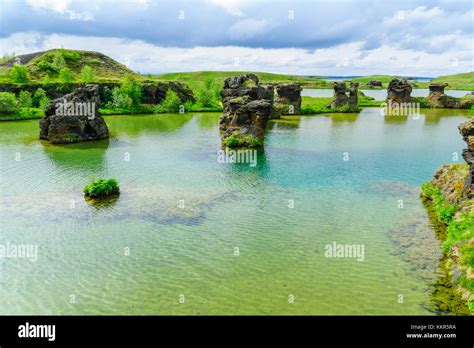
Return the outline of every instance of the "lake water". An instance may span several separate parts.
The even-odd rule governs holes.
[[[328,98],[333,96],[333,89],[303,89],[301,96],[322,97],[326,97]],[[360,89],[366,95],[375,98],[375,100],[385,100],[387,93],[386,89],[380,89],[378,90],[374,89],[370,90]],[[455,97],[459,98],[471,93],[470,91],[454,90],[445,90],[445,94]],[[429,93],[429,89],[413,89],[411,96],[416,97],[427,97]]]
[[[456,126],[467,118],[467,110],[422,110],[421,118],[381,116],[378,108],[366,108],[359,114],[341,114],[284,118],[269,125],[264,153],[259,153],[256,167],[245,164],[223,164],[216,161],[219,148],[218,114],[122,116],[105,117],[111,132],[110,140],[55,147],[38,139],[38,121],[0,122],[1,198],[1,224],[0,245],[37,245],[38,259],[17,258],[0,259],[0,314],[7,314],[410,314],[432,314],[431,284],[435,281],[439,257],[439,243],[419,198],[419,185],[430,179],[440,164],[453,161],[453,153],[460,153],[464,145]],[[81,191],[91,177],[114,177],[121,182],[121,194],[117,201],[101,207],[87,205]],[[330,258],[325,255],[326,248],[333,243],[364,246],[361,262],[352,257]]]

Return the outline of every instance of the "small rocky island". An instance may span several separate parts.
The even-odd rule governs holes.
[[[223,147],[254,148],[262,147],[264,142],[264,135],[266,127],[272,111],[274,92],[273,86],[260,84],[257,76],[253,74],[245,74],[245,75],[229,77],[224,82],[224,86],[221,92],[222,102],[224,110],[220,120],[221,141]]]
[[[429,94],[427,98],[428,103],[431,107],[448,108],[470,108],[474,103],[474,97],[473,93],[468,94],[461,98],[457,98],[449,96],[444,93],[445,88],[448,87],[448,83],[431,83],[429,86]]]
[[[330,108],[335,109],[341,108],[341,111],[352,111],[356,112],[359,111],[358,104],[358,92],[359,82],[351,82],[348,90],[345,82],[334,82],[334,98],[331,104],[326,107]],[[348,91],[349,95],[346,95]]]
[[[79,87],[71,93],[57,99],[51,101],[45,110],[45,116],[39,121],[40,131],[40,139],[46,140],[53,144],[57,144],[74,143],[93,140],[103,139],[109,137],[109,130],[104,120],[99,113],[99,106],[100,102],[98,86],[92,84]]]
[[[396,78],[391,80],[387,88],[387,92],[386,103],[389,104],[398,104],[407,103],[411,102],[411,98],[412,86],[405,80]]]
[[[301,96],[302,86],[298,83],[284,83],[282,84],[278,84],[275,88],[277,95],[275,99],[275,107],[279,110],[282,115],[286,115],[301,114],[301,103],[302,101]]]

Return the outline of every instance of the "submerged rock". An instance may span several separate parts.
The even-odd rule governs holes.
[[[223,146],[236,147],[259,147],[263,146],[264,138],[264,134],[268,120],[272,112],[273,100],[273,87],[259,84],[259,80],[257,76],[253,74],[245,74],[245,75],[229,77],[224,82],[224,87],[221,92],[222,99],[224,110],[220,122],[220,129],[222,133],[221,141]]]
[[[386,104],[392,104],[396,103],[398,104],[411,102],[411,96],[412,86],[405,80],[396,79],[392,79],[389,84],[387,89],[387,93]]]
[[[45,110],[45,116],[39,121],[40,131],[40,139],[46,140],[53,144],[72,143],[108,138],[109,136],[109,130],[104,120],[99,114],[99,108],[100,100],[97,85],[86,85],[78,88],[73,92],[62,97],[51,101]]]
[[[466,181],[464,185],[464,193],[467,198],[474,198],[474,183],[473,179],[474,175],[474,117],[469,120],[459,125],[458,128],[464,140],[467,144],[467,148],[463,150],[463,157],[469,166],[469,172]]]
[[[289,115],[294,114],[301,114],[301,94],[302,88],[300,84],[296,83],[284,83],[276,86],[277,96],[275,100],[275,104],[281,108],[283,114]]]

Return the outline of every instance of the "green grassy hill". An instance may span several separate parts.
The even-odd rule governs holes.
[[[440,83],[447,82],[449,84],[448,89],[470,90],[474,90],[474,70],[473,72],[461,73],[460,74],[440,76],[431,81],[433,82]]]
[[[59,71],[65,67],[69,69],[74,80],[81,80],[81,71],[85,66],[89,66],[92,70],[94,74],[94,81],[98,82],[102,82],[122,80],[124,76],[130,74],[140,79],[143,78],[129,69],[124,65],[105,55],[99,52],[59,49],[51,50],[5,58],[0,61],[0,82],[12,82],[8,74],[13,65],[18,61],[28,69],[29,77],[30,82],[43,82],[46,78],[51,82],[59,80]]]
[[[316,78],[310,78],[294,75],[276,74],[272,73],[260,72],[225,71],[201,71],[199,72],[192,72],[170,73],[152,76],[152,80],[163,81],[167,81],[172,80],[186,83],[191,86],[196,83],[201,83],[207,80],[211,80],[215,83],[222,85],[225,79],[231,76],[241,75],[247,73],[255,73],[260,79],[260,83],[278,83],[297,82],[308,88],[331,88],[332,84]]]

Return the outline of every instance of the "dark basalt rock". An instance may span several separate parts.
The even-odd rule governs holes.
[[[348,104],[350,109],[357,109],[358,107],[358,91],[359,83],[357,82],[351,82],[350,84],[349,91],[349,95]]]
[[[266,85],[260,85],[258,77],[253,74],[247,74],[240,76],[235,76],[227,78],[224,82],[224,87],[221,92],[222,100],[224,109],[220,122],[220,129],[222,133],[222,142],[223,146],[236,147],[259,147],[263,146],[265,129],[272,110],[273,100],[273,87]]]
[[[158,104],[165,99],[167,91],[171,90],[175,92],[182,102],[192,101],[193,102],[195,101],[193,93],[190,88],[186,85],[179,82],[171,81],[169,82],[147,82],[143,83],[142,88],[142,102],[146,104]]]
[[[335,109],[336,108],[347,107],[349,111],[358,111],[358,92],[359,82],[351,82],[349,89],[346,86],[345,82],[334,82],[334,97],[333,102],[326,107]],[[349,92],[349,96],[345,93]]]
[[[334,82],[334,87],[333,85],[334,91],[334,98],[332,104],[329,106],[332,108],[341,107],[347,104],[348,102],[348,98],[346,94],[347,90],[345,82]]]
[[[166,97],[166,92],[170,89],[176,93],[182,102],[192,101],[196,100],[192,91],[185,83],[173,81],[165,81],[161,82],[144,82],[142,85],[142,102],[148,104],[159,104]],[[61,98],[65,93],[72,92],[77,89],[85,86],[86,84],[82,83],[72,82],[66,88],[63,83],[53,82],[47,85],[26,84],[0,83],[0,92],[11,92],[18,96],[21,91],[27,91],[34,94],[38,88],[42,88],[50,99],[54,99]],[[107,92],[120,87],[122,83],[116,82],[101,82],[93,84],[98,86],[99,99],[102,103],[106,97]]]
[[[288,115],[301,113],[301,94],[302,88],[300,84],[296,83],[284,83],[276,86],[277,96],[275,100],[275,104],[280,108],[282,114]]]
[[[60,98],[51,101],[45,111],[45,117],[41,119],[39,123],[40,129],[40,139],[46,140],[53,144],[70,143],[109,138],[109,130],[104,120],[99,114],[100,99],[97,85],[86,85],[75,90],[75,91]]]
[[[367,85],[369,88],[382,87],[383,87],[382,82],[377,80],[372,80],[368,82]]]
[[[474,198],[474,143],[474,118],[472,118],[466,122],[459,125],[458,128],[464,140],[467,144],[467,149],[463,149],[463,156],[464,160],[468,163],[469,167],[469,174],[466,180],[464,187],[464,194],[469,198]]]
[[[411,102],[411,97],[410,95],[412,90],[412,86],[405,80],[396,79],[392,79],[389,84],[387,90],[387,95],[386,102],[389,104],[398,103],[398,104]]]

